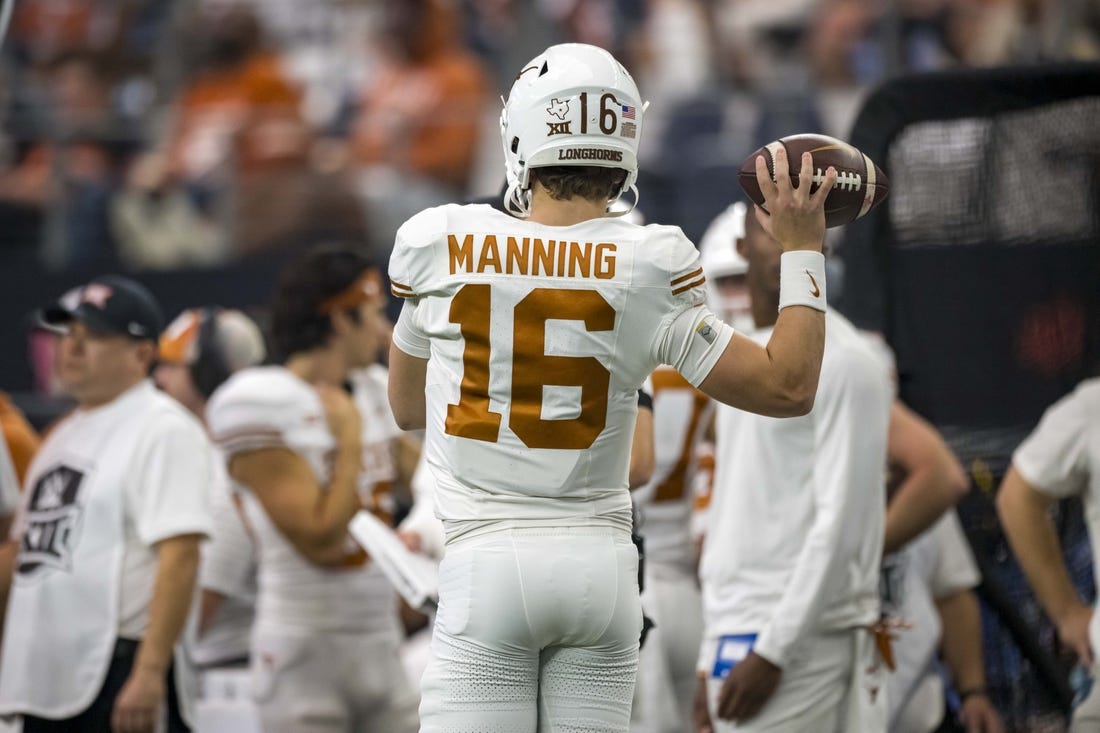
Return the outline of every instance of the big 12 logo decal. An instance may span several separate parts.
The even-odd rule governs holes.
[[[80,487],[85,477],[84,472],[63,465],[51,469],[41,476],[32,489],[27,512],[27,524],[21,540],[17,571],[22,577],[31,577],[42,573],[50,567],[68,572],[71,567],[71,560],[75,531],[78,525],[82,508],[76,502]]]

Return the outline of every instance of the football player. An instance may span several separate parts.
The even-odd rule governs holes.
[[[382,572],[347,535],[347,524],[360,508],[377,504],[376,484],[389,478],[377,473],[384,464],[375,451],[364,461],[364,438],[379,430],[376,405],[362,413],[344,387],[351,372],[373,364],[385,326],[380,272],[351,250],[327,248],[312,252],[288,267],[279,284],[272,308],[273,346],[284,361],[280,364],[239,371],[214,394],[206,410],[212,436],[225,453],[231,478],[247,491],[243,505],[259,549],[259,588],[251,653],[253,687],[265,731],[416,731],[416,694],[397,658],[400,639],[396,594]]]
[[[702,609],[697,577],[698,543],[693,529],[699,502],[706,503],[713,460],[711,445],[715,402],[669,367],[661,366],[647,380],[653,396],[656,454],[656,471],[651,481],[632,496],[640,516],[639,531],[645,542],[645,564],[642,603],[657,625],[641,649],[631,724],[632,733],[680,733],[689,724],[696,684],[695,666],[702,635]],[[700,259],[706,281],[708,304],[722,319],[743,329],[749,309],[749,296],[744,282],[748,264],[736,250],[737,241],[744,237],[746,205],[738,201],[725,209],[710,223],[700,243]]]
[[[782,422],[721,405],[717,410],[714,488],[700,570],[705,630],[699,661],[701,699],[705,697],[713,732],[739,731],[782,731],[810,733],[886,731],[885,687],[869,626],[879,619],[878,576],[885,520],[883,483],[892,388],[889,366],[850,323],[831,311],[827,316],[826,346],[816,403],[810,414]],[[775,336],[777,304],[782,302],[780,249],[757,219],[746,219],[746,236],[737,243],[749,266],[747,277],[756,329],[752,335],[762,343]]]
[[[645,106],[629,73],[608,52],[590,45],[554,45],[521,68],[502,113],[502,137],[507,163],[509,216],[485,205],[445,205],[418,213],[399,229],[390,263],[391,292],[406,300],[390,351],[390,401],[400,426],[427,429],[424,449],[437,486],[437,509],[447,533],[431,659],[422,684],[421,731],[625,731],[628,725],[642,622],[627,472],[639,387],[658,365],[666,362],[714,398],[775,416],[803,414],[812,406],[824,340],[823,202],[836,177],[832,169],[816,194],[784,177],[772,183],[761,158],[758,173],[770,215],[758,214],[784,249],[785,282],[779,321],[767,348],[735,333],[705,306],[705,281],[696,249],[677,227],[637,225],[606,215],[609,204],[634,187]],[[810,181],[812,161],[808,154],[801,162],[801,180]]]

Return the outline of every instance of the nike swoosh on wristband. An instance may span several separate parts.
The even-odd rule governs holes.
[[[810,294],[815,298],[820,297],[820,289],[816,282],[815,278],[808,270],[804,270],[813,285],[813,289]]]

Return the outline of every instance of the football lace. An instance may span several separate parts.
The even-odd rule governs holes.
[[[860,189],[862,185],[862,176],[857,173],[849,171],[838,172],[835,188],[848,191],[856,191]],[[823,169],[817,168],[813,177],[813,183],[820,185],[823,181],[825,177]]]

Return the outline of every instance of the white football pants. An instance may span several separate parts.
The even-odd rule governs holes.
[[[803,641],[797,654],[785,668],[779,685],[772,697],[755,717],[738,724],[717,718],[717,699],[724,680],[708,674],[715,662],[717,638],[707,637],[700,660],[707,673],[708,708],[714,733],[885,733],[887,717],[885,667],[879,662],[873,636],[863,628],[855,630],[823,633]]]
[[[693,699],[697,685],[696,667],[703,631],[701,596],[696,578],[690,571],[679,567],[647,561],[645,585],[642,595],[642,609],[657,625],[650,631],[640,654],[631,725],[631,733],[681,733],[691,729]]]
[[[417,729],[417,695],[400,661],[398,638],[385,634],[364,634],[257,628],[253,632],[251,662],[253,691],[265,733],[414,733]]]
[[[627,733],[637,663],[641,616],[637,579],[638,555],[628,533],[604,527],[551,527],[502,530],[448,543],[440,569],[440,601],[432,642],[432,658],[422,681],[420,715],[422,733]]]

